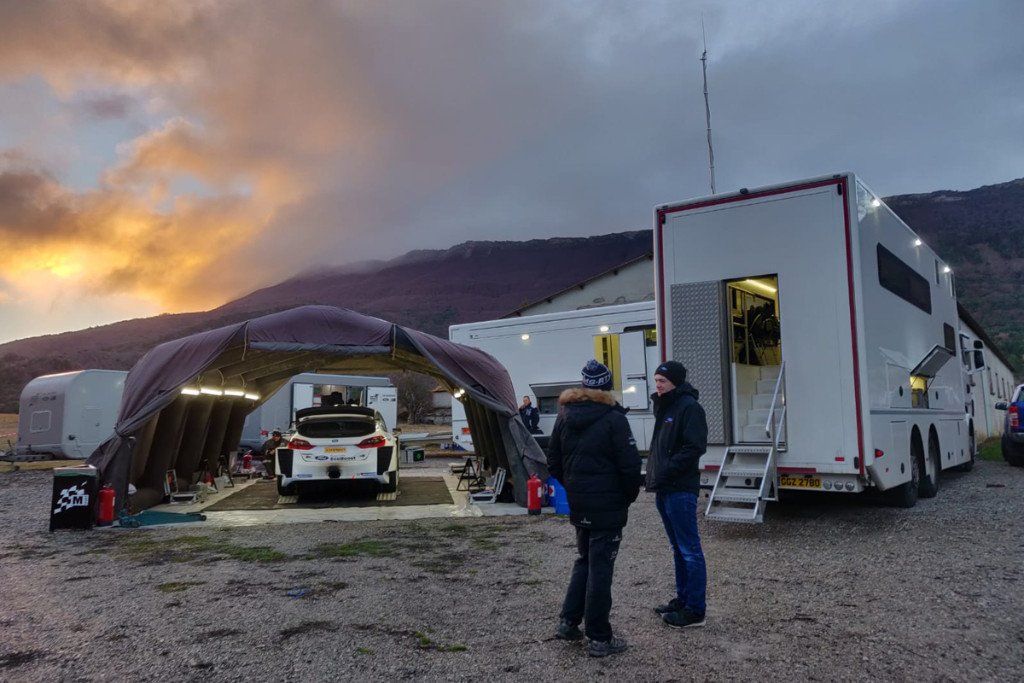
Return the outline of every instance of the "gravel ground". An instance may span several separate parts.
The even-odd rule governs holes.
[[[946,475],[939,497],[906,511],[888,508],[866,498],[809,496],[769,510],[769,522],[756,527],[701,523],[710,574],[708,627],[682,632],[666,629],[651,612],[651,605],[670,596],[671,561],[650,494],[643,494],[634,509],[617,564],[613,625],[633,646],[627,653],[602,660],[588,659],[582,646],[554,641],[551,635],[573,553],[571,527],[555,517],[278,525],[222,530],[202,528],[49,533],[45,530],[50,476],[36,471],[0,476],[0,680],[184,680],[466,679],[470,678],[580,680],[767,679],[1024,680],[1024,470],[981,461],[973,473]]]

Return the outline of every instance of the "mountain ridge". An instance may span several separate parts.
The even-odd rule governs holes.
[[[391,259],[321,267],[256,290],[211,310],[158,315],[72,331],[0,343],[0,411],[15,411],[22,386],[37,375],[88,367],[127,369],[150,348],[163,341],[299,305],[315,303],[345,307],[445,337],[450,324],[495,318],[651,251],[651,230],[635,230],[588,237],[559,237],[526,240],[471,240],[446,248],[414,250]],[[1024,309],[1016,303],[1024,289],[1024,178],[967,190],[944,190],[885,198],[886,203],[955,269],[961,300],[1015,364],[1024,367]]]

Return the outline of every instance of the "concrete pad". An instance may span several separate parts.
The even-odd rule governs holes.
[[[162,504],[151,509],[167,512],[202,512],[207,518],[205,522],[178,524],[173,526],[189,526],[240,527],[273,524],[290,524],[328,522],[348,522],[386,520],[408,520],[434,518],[485,517],[526,515],[528,511],[514,503],[470,503],[467,491],[457,491],[458,477],[450,473],[447,467],[424,467],[402,471],[401,477],[443,477],[455,504],[391,507],[376,506],[364,507],[345,507],[343,501],[339,501],[339,507],[311,509],[288,509],[208,512],[203,510],[245,487],[255,484],[256,480],[238,481],[235,488],[227,488],[215,494],[210,495],[201,503],[182,505]],[[553,513],[553,508],[546,508],[545,513]],[[155,525],[151,528],[167,525]]]

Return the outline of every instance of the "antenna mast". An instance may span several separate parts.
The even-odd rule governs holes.
[[[705,101],[707,142],[708,148],[710,180],[710,186],[712,195],[716,194],[716,190],[714,160],[712,141],[711,118],[707,80],[707,54],[706,35],[704,27],[703,13],[701,19],[704,50],[700,59],[702,63],[703,79],[703,92]]]

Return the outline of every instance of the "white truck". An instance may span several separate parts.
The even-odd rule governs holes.
[[[871,488],[887,492],[895,504],[907,507],[938,492],[941,469],[970,469],[974,455],[973,425],[968,411],[967,374],[979,354],[962,347],[952,269],[851,172],[829,176],[657,206],[654,213],[655,287],[661,357],[682,361],[699,393],[708,418],[709,447],[700,464],[702,485],[711,487],[707,515],[715,519],[762,522],[766,500],[776,500],[780,488],[855,493]]]
[[[454,325],[449,328],[449,340],[479,348],[494,356],[509,372],[519,401],[527,395],[540,410],[539,430],[549,436],[558,412],[557,398],[565,388],[579,386],[582,368],[588,359],[596,358],[612,369],[615,391],[619,392],[635,437],[642,451],[649,445],[654,420],[649,395],[653,388],[653,372],[658,363],[654,316],[654,302],[637,303]],[[455,401],[452,408],[453,439],[468,451],[474,449],[462,403]]]

